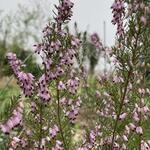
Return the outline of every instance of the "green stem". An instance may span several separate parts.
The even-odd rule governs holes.
[[[67,150],[67,148],[65,140],[63,131],[61,123],[61,116],[60,112],[61,114],[60,109],[60,104],[59,93],[58,84],[58,80],[56,84],[57,88],[56,86],[57,92],[57,112],[58,120],[59,128],[61,136],[64,146],[64,150]]]
[[[141,146],[142,134],[140,134],[139,137],[139,150],[141,150]],[[141,127],[141,123],[142,115],[140,110],[139,115],[139,119],[140,117],[139,123],[140,128]],[[140,109],[142,107],[142,103],[140,98]]]
[[[122,94],[121,101],[118,114],[117,115],[117,116],[114,127],[112,141],[111,145],[111,149],[113,150],[114,141],[115,137],[115,135],[117,128],[119,120],[120,115],[123,107],[124,101],[126,94],[129,81],[131,74],[132,70],[131,72],[131,68],[128,74],[127,80],[125,84],[124,93]]]
[[[41,102],[40,103],[40,127],[39,131],[40,129],[39,138],[39,145],[38,149],[41,150],[40,145],[41,147],[41,141],[42,143],[41,139],[42,141],[42,131],[43,121],[42,123],[43,115],[43,110],[42,112],[43,106]]]

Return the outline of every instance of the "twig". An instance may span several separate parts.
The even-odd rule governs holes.
[[[59,93],[58,84],[58,80],[56,81],[57,83],[56,82],[57,96],[57,110],[58,122],[61,136],[64,146],[64,150],[67,150],[67,147],[65,141],[64,135],[61,123],[61,119],[60,116],[61,118],[60,113],[60,104]]]

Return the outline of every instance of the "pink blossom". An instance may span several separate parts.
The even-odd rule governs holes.
[[[137,112],[134,112],[133,117],[134,120],[138,122],[140,120],[139,116]]]
[[[59,81],[58,88],[60,90],[62,90],[66,88],[64,83],[61,81]]]
[[[127,149],[125,144],[123,143],[121,147],[121,150],[126,150]]]
[[[136,126],[132,123],[129,123],[129,127],[131,130],[135,130]]]
[[[58,140],[56,140],[56,143],[54,147],[52,147],[52,150],[62,150],[63,148],[62,146],[63,144],[64,143]]]
[[[140,127],[136,127],[136,133],[139,134],[143,134],[143,130],[142,127],[138,126]]]
[[[34,87],[33,86],[34,76],[30,73],[25,73],[21,71],[20,73],[19,71],[17,78],[18,78],[20,87],[23,89],[23,94],[26,96],[31,96],[33,93]]]
[[[11,52],[10,52],[8,53],[7,54],[7,58],[10,65],[15,75],[17,76],[21,69],[21,64],[22,64],[21,60],[17,59],[17,58],[16,54],[15,54]]]
[[[54,125],[52,129],[51,127],[49,130],[49,133],[51,138],[55,138],[57,134],[59,131],[59,129],[57,125]]]
[[[127,114],[128,113],[122,113],[119,117],[120,120],[124,120],[126,118]]]
[[[115,25],[117,25],[117,34],[120,36],[122,36],[124,33],[123,21],[123,17],[125,13],[125,11],[124,0],[115,0],[112,6],[111,7],[113,15],[112,23]]]
[[[46,86],[46,81],[45,74],[43,74],[39,79],[37,89],[38,87],[38,96],[45,102],[49,102],[51,98],[49,94],[48,89]]]
[[[67,82],[67,86],[69,90],[69,91],[71,94],[75,94],[77,91],[78,85],[79,87],[79,80],[76,76],[75,78],[69,79]]]
[[[17,108],[13,110],[12,116],[3,124],[0,125],[0,127],[3,133],[4,132],[5,134],[9,134],[12,129],[21,124],[22,118],[23,109],[23,105],[22,102],[20,102],[17,107]]]
[[[125,142],[129,141],[128,140],[127,136],[125,135],[122,136],[122,137]]]
[[[103,48],[102,42],[101,42],[99,37],[97,33],[93,33],[91,36],[91,40],[93,44],[94,44],[96,48],[101,49]]]
[[[141,21],[145,26],[147,24],[147,20],[145,16],[141,16],[140,21],[141,19]]]
[[[62,23],[66,22],[66,21],[70,20],[70,16],[71,18],[73,11],[72,13],[72,8],[74,4],[69,0],[63,0],[62,2],[61,0],[59,6],[55,6],[58,12],[58,13],[55,19],[56,19],[57,23],[58,23],[58,27],[60,27]]]
[[[97,90],[95,96],[96,94],[96,98],[100,98],[101,97],[101,93]]]
[[[141,143],[141,150],[149,150],[150,148],[146,142],[142,140]]]
[[[71,110],[66,112],[66,115],[69,119],[71,123],[75,123],[74,122],[78,114],[78,109],[77,109],[73,107],[72,108]]]

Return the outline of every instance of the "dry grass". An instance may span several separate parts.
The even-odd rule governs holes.
[[[0,78],[0,89],[3,89],[6,85],[7,83],[10,79],[10,77],[4,77]],[[9,83],[10,86],[16,86],[16,80],[13,78]]]

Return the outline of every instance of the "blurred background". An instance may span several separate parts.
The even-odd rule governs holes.
[[[114,42],[115,28],[111,23],[111,20],[112,16],[110,8],[112,4],[113,0],[94,0],[90,1],[84,0],[74,0],[75,5],[74,6],[74,11],[71,23],[72,24],[75,22],[77,22],[80,29],[84,31],[84,30],[88,30],[90,32],[97,32],[103,40],[104,36],[104,30],[103,32],[104,26],[104,20],[106,23],[106,44],[110,46],[111,44],[112,46]],[[52,17],[52,9],[54,8],[54,4],[58,4],[58,0],[10,0],[0,0],[0,10],[3,10],[5,14],[10,14],[14,13],[18,9],[18,5],[21,5],[28,8],[29,9],[33,9],[39,5],[41,13],[44,13],[45,17],[45,18]],[[42,25],[43,27],[44,25],[44,21]]]
[[[0,69],[0,87],[5,88],[7,84],[11,85],[11,82],[16,82],[10,78],[12,74],[11,70],[6,59],[6,54],[8,51],[12,51],[16,53],[19,58],[24,61],[27,66],[26,71],[31,72],[35,75],[38,75],[38,71],[37,66],[40,61],[40,59],[35,56],[34,51],[34,44],[38,43],[41,39],[42,35],[42,30],[48,22],[53,19],[53,10],[55,10],[54,4],[58,4],[58,0],[10,0],[0,0]],[[93,74],[96,70],[96,72],[100,72],[104,70],[105,62],[102,54],[97,52],[96,48],[91,44],[90,35],[96,32],[99,36],[104,46],[110,46],[114,45],[115,41],[115,27],[111,23],[112,16],[110,7],[111,7],[113,0],[94,0],[90,1],[84,0],[75,0],[74,10],[72,19],[69,24],[68,28],[70,32],[75,32],[77,29],[81,38],[86,39],[82,48],[85,49],[85,55],[86,53],[85,61],[87,66]],[[110,68],[109,64],[106,68]]]

